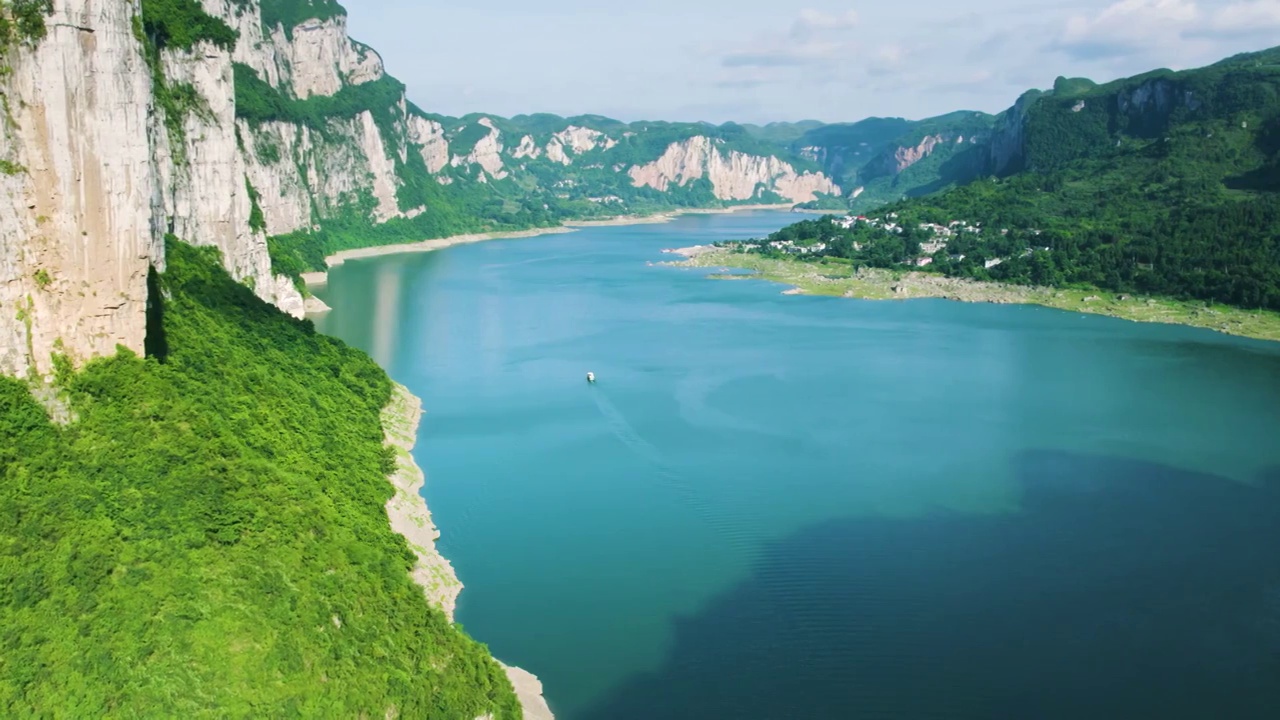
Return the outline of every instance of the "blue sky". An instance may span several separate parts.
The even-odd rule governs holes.
[[[390,72],[408,85],[410,98],[429,111],[452,115],[483,112],[507,116],[521,113],[602,114],[626,120],[651,119],[759,122],[785,120],[851,121],[874,115],[919,118],[959,109],[1002,111],[1026,88],[1050,86],[1057,75],[1111,79],[1159,67],[1191,68],[1236,53],[1280,44],[1280,0],[861,0],[802,0],[801,4],[759,0],[468,0],[464,2],[405,0],[342,0],[349,12],[351,35],[379,50]]]

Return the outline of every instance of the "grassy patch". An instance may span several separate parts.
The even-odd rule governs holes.
[[[1247,310],[1219,304],[1113,293],[1090,289],[1059,289],[974,281],[920,272],[865,268],[854,271],[839,263],[771,258],[722,249],[674,265],[685,267],[739,269],[754,271],[751,275],[717,273],[710,276],[715,279],[761,279],[791,286],[806,294],[877,300],[924,298],[941,298],[967,302],[1033,304],[1071,311],[1110,316],[1134,321],[1177,324],[1210,329],[1229,334],[1280,342],[1280,313],[1263,310]]]

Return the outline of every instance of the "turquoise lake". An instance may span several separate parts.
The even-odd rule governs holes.
[[[559,720],[666,718],[1280,718],[1280,344],[1032,307],[965,304],[936,300],[873,302],[782,295],[780,286],[758,281],[711,281],[704,272],[666,267],[661,249],[763,235],[797,219],[783,212],[683,217],[669,224],[614,227],[348,262],[316,293],[335,308],[317,326],[367,351],[425,402],[416,457],[427,473],[426,498],[443,535],[440,545],[465,584],[457,619],[501,659],[536,673]]]

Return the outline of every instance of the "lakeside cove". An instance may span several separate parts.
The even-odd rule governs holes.
[[[676,267],[722,269],[707,276],[714,280],[763,280],[792,286],[786,294],[806,294],[870,300],[898,300],[934,298],[973,303],[1029,304],[1076,312],[1108,316],[1138,322],[1185,325],[1253,339],[1280,341],[1280,313],[1192,301],[1151,297],[1089,289],[1037,287],[978,281],[919,271],[866,268],[852,269],[847,263],[771,258],[715,246],[697,246],[669,251],[686,259],[667,263]],[[744,269],[748,274],[730,272]]]
[[[308,288],[321,287],[328,283],[328,270],[343,265],[346,261],[409,253],[432,252],[456,246],[493,240],[520,239],[573,232],[591,228],[669,223],[683,216],[696,215],[712,216],[746,212],[769,212],[806,214],[817,214],[823,212],[798,208],[788,204],[746,204],[717,208],[692,208],[633,215],[627,215],[598,219],[567,220],[559,225],[518,230],[469,233],[439,238],[430,238],[415,242],[380,245],[339,251],[325,258],[326,270],[301,273],[301,280]],[[308,314],[326,312],[330,309],[317,301]]]
[[[592,228],[528,240],[458,245],[442,253],[407,253],[345,263],[318,292],[334,309],[315,328],[368,353],[428,406],[413,453],[428,475],[424,493],[440,551],[466,585],[455,617],[500,660],[534,671],[560,720],[645,720],[666,717],[837,717],[862,706],[887,716],[995,717],[1015,705],[1036,716],[1203,716],[1270,717],[1280,703],[1271,675],[1275,643],[1269,599],[1280,585],[1280,566],[1258,549],[1278,543],[1274,409],[1280,396],[1280,346],[1172,325],[1128,323],[1013,304],[797,301],[764,282],[706,282],[707,269],[674,272],[662,250],[768,235],[795,216],[765,212],[683,217],[671,223]],[[1178,600],[1187,586],[1239,589],[1190,604]],[[1056,691],[1028,702],[1021,688],[1034,685]],[[1105,695],[1119,675],[1130,679],[1120,697]],[[956,667],[974,692],[954,693]]]

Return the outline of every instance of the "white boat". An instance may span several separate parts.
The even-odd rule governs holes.
[[[594,383],[597,381],[593,372],[588,372],[586,378],[587,376],[587,381],[590,383]]]

